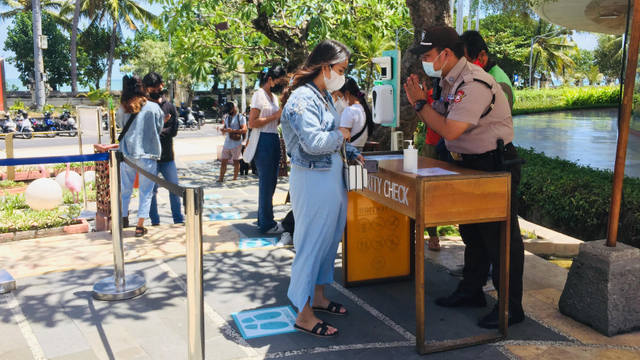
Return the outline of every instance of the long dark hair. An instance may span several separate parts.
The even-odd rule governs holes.
[[[273,78],[274,82],[278,79],[285,77],[287,74],[284,68],[280,66],[273,66],[267,70],[263,70],[258,74],[259,82],[259,87],[263,87],[267,82],[269,78]]]
[[[123,88],[121,98],[121,105],[126,113],[138,113],[146,103],[146,94],[143,88],[141,77],[134,73],[131,77],[126,75],[123,78]]]
[[[304,64],[294,73],[293,78],[292,91],[310,82],[320,74],[323,66],[329,66],[347,61],[351,56],[351,51],[343,44],[335,40],[329,40],[324,40],[317,45],[311,53]]]
[[[367,131],[369,136],[373,135],[375,125],[373,121],[372,113],[370,109],[366,100],[366,94],[361,92],[356,80],[350,77],[347,77],[346,81],[342,88],[339,90],[342,94],[346,94],[347,91],[352,95],[356,96],[364,109],[366,117],[366,123],[368,127]]]

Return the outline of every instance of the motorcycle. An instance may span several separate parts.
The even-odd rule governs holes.
[[[9,113],[7,113],[2,125],[2,132],[5,133],[16,133],[17,131],[17,126],[15,122],[12,119]]]
[[[188,129],[192,131],[194,131],[198,130],[198,122],[194,116],[192,111],[191,108],[186,108],[186,111],[184,111],[184,114],[181,110],[181,115],[178,119],[179,123],[179,130],[183,130]]]
[[[200,125],[201,126],[203,126],[205,123],[205,116],[204,111],[200,110],[198,105],[194,105],[193,112],[195,119]]]
[[[56,129],[55,124],[50,112],[44,112],[44,119],[40,122],[36,121],[35,119],[31,119],[33,126],[35,132],[54,132],[52,133],[47,133],[45,137],[54,137],[58,134],[55,133]]]
[[[78,128],[75,119],[71,115],[69,110],[65,110],[58,120],[57,120],[55,124],[59,131],[67,131],[69,136],[73,137],[78,135]]]
[[[31,122],[28,117],[28,113],[24,110],[20,109],[14,120],[16,124],[17,133],[21,134],[24,139],[31,139],[33,136],[33,130]]]

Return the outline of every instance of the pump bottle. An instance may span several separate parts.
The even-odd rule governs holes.
[[[403,167],[404,172],[416,173],[418,165],[418,150],[413,148],[413,140],[405,140],[405,142],[409,142],[408,148],[404,150]]]

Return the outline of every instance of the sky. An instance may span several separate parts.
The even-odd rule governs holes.
[[[595,35],[590,33],[577,33],[572,36],[579,47],[583,49],[594,50],[597,45],[597,39]],[[7,21],[0,20],[0,57],[7,58],[13,56],[12,52],[4,50],[4,43],[7,37],[7,27],[11,24],[11,20]],[[5,73],[8,80],[18,79],[19,73],[16,68],[5,61]],[[161,4],[147,5],[144,6],[151,12],[157,15],[161,13],[163,9]],[[113,79],[121,79],[124,74],[120,72],[120,65],[119,61],[115,61],[114,64]],[[127,29],[123,30],[125,37],[133,37],[133,32]],[[81,27],[85,25],[87,24],[81,24]]]

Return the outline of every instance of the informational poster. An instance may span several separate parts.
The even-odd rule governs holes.
[[[347,282],[355,282],[409,276],[411,272],[411,223],[410,218],[355,192],[350,192],[347,217],[346,238],[346,267]]]
[[[294,328],[296,318],[296,314],[291,306],[284,306],[280,307],[260,309],[233,313],[232,316],[244,339],[249,339],[292,332],[296,331]]]

